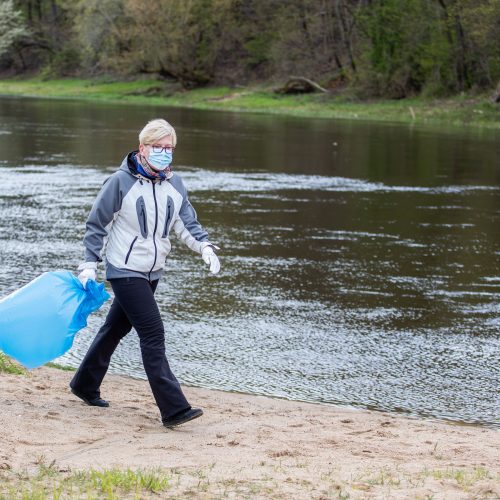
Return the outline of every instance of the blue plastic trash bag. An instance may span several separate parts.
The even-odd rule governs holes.
[[[62,355],[71,348],[75,334],[87,325],[87,319],[90,313],[100,308],[109,297],[103,285],[89,279],[86,290],[77,278],[68,271],[46,272],[18,290],[0,300],[0,350],[30,369],[40,366]]]

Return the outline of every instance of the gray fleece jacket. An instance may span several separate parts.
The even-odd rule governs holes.
[[[136,150],[125,157],[119,169],[106,180],[97,196],[86,223],[86,232],[84,240],[86,262],[100,262],[105,248],[106,278],[110,279],[135,276],[145,278],[152,281],[160,278],[168,255],[171,249],[169,234],[172,229],[183,243],[196,252],[201,254],[204,248],[211,245],[207,233],[198,222],[196,213],[188,198],[188,194],[180,175],[174,174],[169,180],[152,180],[142,176],[137,171],[135,160]]]

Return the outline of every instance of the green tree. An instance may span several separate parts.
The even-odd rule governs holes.
[[[399,98],[422,91],[429,82],[434,81],[437,85],[446,86],[449,82],[449,63],[451,46],[443,31],[439,14],[439,6],[432,0],[374,0],[358,10],[357,17],[360,31],[361,63],[363,67],[358,80],[369,94],[386,95]]]
[[[157,73],[165,77],[175,78],[187,88],[208,83],[214,79],[217,59],[224,37],[224,20],[232,0],[151,0],[145,10],[142,0],[126,0],[124,6],[126,20],[119,30],[117,41],[121,56],[115,67],[123,72],[133,73]]]
[[[223,56],[218,62],[218,68],[224,72],[238,75],[244,80],[268,79],[273,73],[274,67],[272,48],[276,42],[278,33],[278,25],[277,20],[282,2],[278,0],[269,0],[265,2],[258,0],[232,0],[229,15],[225,20],[225,38],[222,48]]]
[[[360,30],[361,64],[362,68],[358,80],[365,91],[371,94],[403,97],[413,93],[425,92],[429,94],[458,92],[476,87],[481,88],[491,87],[498,76],[500,57],[498,40],[500,36],[500,0],[373,0],[358,9],[358,23]]]
[[[67,6],[72,0],[15,0],[15,7],[22,12],[30,32],[29,36],[23,37],[16,45],[16,52],[22,61],[24,70],[42,69],[59,74],[64,74],[67,68],[74,65],[75,54],[72,50],[72,20],[67,17]]]
[[[450,37],[454,42],[454,63],[456,69],[458,90],[465,90],[474,86],[481,88],[492,86],[500,77],[500,0],[440,0],[439,2],[442,8]]]
[[[73,17],[73,30],[74,42],[79,52],[81,64],[84,70],[92,74],[105,71],[116,66],[116,59],[121,58],[126,51],[126,47],[120,45],[122,27],[127,21],[123,0],[79,0],[67,6]]]
[[[14,8],[13,0],[2,0],[0,3],[0,57],[8,53],[21,38],[28,36],[30,32],[22,16],[22,12]]]
[[[356,32],[355,28],[356,20],[354,13],[356,9],[360,4],[360,0],[294,0],[281,5],[276,18],[277,40],[272,49],[276,68],[279,74],[295,74],[312,78],[327,79],[341,74],[345,75],[356,71],[356,61],[355,48]]]

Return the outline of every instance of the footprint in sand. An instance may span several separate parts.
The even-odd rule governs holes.
[[[291,457],[295,457],[301,455],[298,453],[293,451],[287,450],[283,450],[281,451],[272,451],[268,452],[268,456],[272,458]]]

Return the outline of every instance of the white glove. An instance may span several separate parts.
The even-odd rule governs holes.
[[[78,278],[84,288],[86,288],[87,281],[90,280],[96,281],[97,262],[83,262],[78,266],[78,270],[82,272],[78,276]]]
[[[214,251],[214,248],[220,249],[214,245],[212,246],[206,246],[202,251],[202,257],[205,263],[210,266],[210,272],[213,274],[217,274],[220,270],[220,263],[218,258]]]

